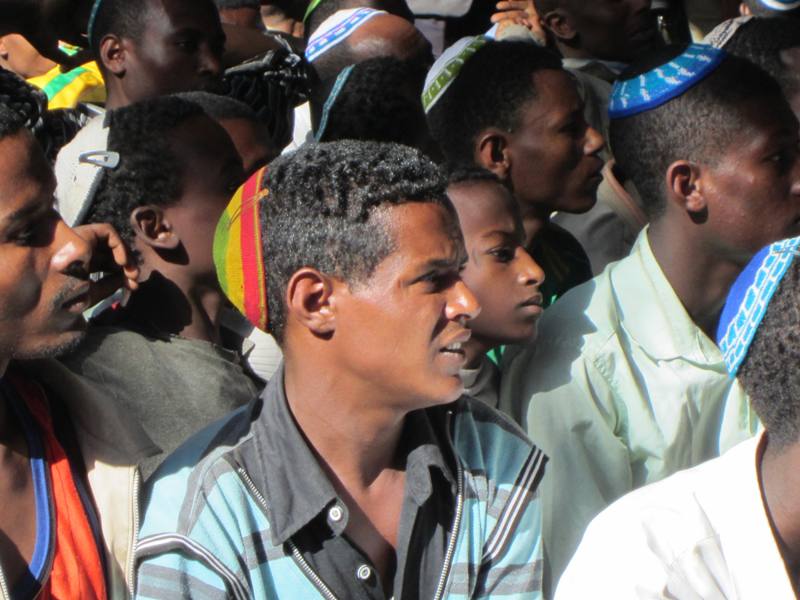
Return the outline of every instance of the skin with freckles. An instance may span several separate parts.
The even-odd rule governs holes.
[[[542,296],[539,289],[545,278],[544,272],[525,249],[525,235],[518,207],[507,190],[500,182],[488,180],[472,180],[450,185],[448,195],[456,208],[464,237],[468,259],[462,278],[478,300],[482,308],[480,315],[469,323],[473,334],[465,347],[468,368],[476,368],[486,352],[498,346],[531,340],[535,336],[537,323],[542,311]]]

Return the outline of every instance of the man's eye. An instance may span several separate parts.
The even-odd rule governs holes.
[[[193,52],[197,50],[198,46],[197,40],[187,39],[177,41],[177,46],[183,50],[187,52]]]
[[[36,231],[35,227],[28,227],[15,235],[13,239],[14,243],[20,246],[27,246],[32,244],[35,239],[36,235]]]
[[[515,253],[514,249],[509,247],[501,247],[490,250],[490,254],[499,260],[499,262],[506,263],[510,262],[513,260]]]

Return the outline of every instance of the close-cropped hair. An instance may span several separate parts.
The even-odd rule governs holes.
[[[154,0],[102,0],[92,21],[90,44],[94,51],[97,58],[100,42],[105,35],[112,34],[138,41],[144,29],[145,23],[149,10],[149,3]]]
[[[738,377],[769,436],[769,443],[780,449],[800,441],[800,371],[797,367],[800,362],[800,260],[795,259],[784,276],[768,306],[738,373]]]
[[[453,215],[453,209],[445,193],[446,179],[438,167],[417,150],[396,144],[346,140],[319,144],[307,144],[294,153],[281,156],[272,163],[265,177],[268,194],[260,206],[271,332],[279,343],[283,342],[286,320],[285,298],[288,284],[293,274],[302,267],[311,267],[353,286],[366,282],[377,267],[396,248],[388,220],[379,218],[382,209],[414,202],[433,203],[444,207]]]
[[[116,168],[104,170],[87,215],[87,222],[107,222],[113,225],[124,240],[132,246],[135,236],[130,220],[131,213],[138,207],[148,205],[169,206],[178,201],[181,195],[184,174],[180,160],[170,145],[170,131],[191,118],[205,114],[197,104],[174,96],[165,96],[129,105],[110,112],[108,116],[109,122],[108,151],[117,152],[121,158]]]
[[[661,216],[666,206],[666,189],[665,178],[668,167],[677,160],[686,160],[715,166],[743,128],[744,109],[755,102],[784,102],[779,84],[762,69],[744,59],[729,54],[712,73],[681,95],[656,108],[631,116],[612,120],[610,126],[610,145],[618,166],[634,183],[642,198],[645,209],[651,219]],[[682,53],[685,48],[672,46],[657,51],[633,65],[621,75],[622,80],[632,79],[670,61]]]
[[[800,91],[800,73],[786,65],[781,58],[781,52],[788,49],[800,47],[800,24],[797,19],[786,17],[777,17],[773,18],[754,18],[743,24],[723,47],[725,51],[753,62],[775,78],[784,90],[786,96],[790,97]]]
[[[244,120],[254,122],[259,122],[259,118],[253,109],[245,103],[230,97],[201,91],[180,92],[174,96],[198,105],[207,115],[216,120]]]
[[[427,117],[432,136],[439,145],[447,163],[454,166],[474,164],[474,148],[478,135],[487,128],[494,127],[511,132],[519,126],[524,106],[538,96],[533,76],[537,72],[543,70],[562,70],[561,59],[555,54],[548,50],[527,42],[510,41],[494,42],[489,41],[466,61],[457,77],[428,113]]]
[[[330,102],[324,131],[319,141],[350,139],[399,143],[414,146],[427,127],[424,112],[420,98],[425,75],[424,69],[413,61],[402,61],[393,57],[380,57],[367,60],[354,66],[341,90],[336,90],[335,81],[323,83],[317,93],[312,94],[312,109],[315,114],[320,114],[325,104]]]

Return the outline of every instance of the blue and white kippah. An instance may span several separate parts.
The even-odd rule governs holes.
[[[757,330],[765,315],[768,307],[784,276],[794,261],[800,247],[800,237],[779,241],[761,250],[750,262],[734,283],[728,295],[717,330],[717,343],[721,350],[729,373],[734,377],[746,356]]]
[[[367,8],[358,8],[338,11],[323,22],[311,36],[305,51],[305,57],[311,63],[342,42],[372,18],[380,14],[387,14],[386,12]]]
[[[632,116],[656,108],[681,95],[704,79],[718,67],[727,55],[724,51],[704,44],[691,44],[681,55],[662,65],[631,79],[618,81],[614,84],[609,109],[609,117],[614,119]]]
[[[422,96],[422,103],[426,115],[439,99],[443,96],[445,92],[456,79],[467,60],[490,41],[485,35],[470,37],[464,37],[445,50],[432,66],[427,75]]]
[[[800,7],[800,0],[758,0],[760,4],[769,9],[777,11],[790,11]]]

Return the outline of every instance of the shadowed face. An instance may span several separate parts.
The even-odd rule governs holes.
[[[149,0],[146,4],[149,10],[140,39],[136,41],[125,39],[128,50],[122,82],[126,97],[133,102],[173,93],[198,90],[214,91],[220,86],[222,71],[222,57],[225,41],[218,14],[213,3],[202,0]]]
[[[86,323],[81,313],[88,307],[90,246],[64,223],[54,208],[55,179],[38,145],[26,130],[0,140],[0,355],[2,359],[43,357],[60,353],[73,347],[83,337]]]
[[[587,212],[595,203],[597,189],[601,181],[602,160],[598,155],[604,144],[602,136],[587,124],[583,115],[583,105],[573,81],[565,71],[543,70],[533,74],[536,96],[523,106],[518,127],[508,134],[508,149],[511,161],[509,176],[514,195],[524,211],[533,205],[572,213]]]

